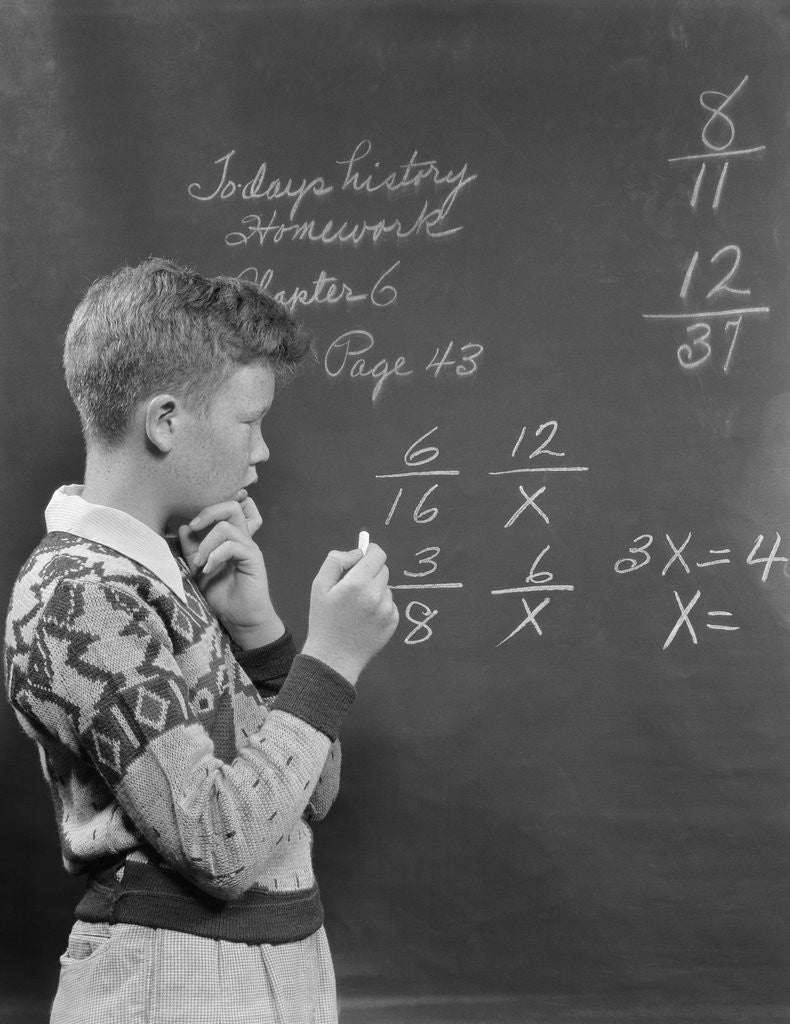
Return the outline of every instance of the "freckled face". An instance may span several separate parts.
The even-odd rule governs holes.
[[[241,488],[250,486],[257,478],[255,465],[268,459],[269,452],[261,433],[262,420],[271,406],[274,396],[274,373],[268,365],[253,364],[238,367],[217,391],[207,411],[199,412],[185,411],[173,471],[178,474],[177,484],[179,513],[191,517],[209,505],[232,499]]]

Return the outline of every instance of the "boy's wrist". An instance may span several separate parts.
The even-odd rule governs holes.
[[[320,661],[355,686],[361,671],[360,667],[356,659],[345,657],[328,645],[317,643],[308,636],[302,649],[302,653]]]
[[[231,623],[223,623],[233,642],[241,649],[247,651],[266,646],[281,638],[285,632],[285,625],[276,613],[273,613],[260,623],[242,626]]]

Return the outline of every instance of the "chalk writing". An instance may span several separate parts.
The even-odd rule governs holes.
[[[553,584],[554,574],[547,570],[538,571],[537,567],[545,556],[550,550],[550,545],[546,545],[538,555],[533,562],[530,571],[525,580],[526,585],[492,590],[491,595],[498,595],[546,591],[573,591],[575,587],[569,584]]]
[[[695,302],[697,309],[643,314],[650,321],[685,322],[686,339],[676,348],[677,363],[685,372],[697,372],[708,366],[720,368],[725,375],[730,371],[745,318],[764,317],[770,313],[769,307],[759,304],[742,305],[752,297],[752,288],[738,284],[743,255],[739,244],[728,243],[713,254],[707,262],[722,276],[703,286],[704,298]],[[690,197],[690,206],[695,212],[699,209],[709,165],[715,180],[711,207],[717,214],[722,205],[732,159],[763,155],[766,146],[735,148],[736,124],[729,110],[734,102],[744,91],[749,80],[748,74],[729,93],[718,90],[704,90],[699,97],[699,105],[709,116],[701,129],[702,152],[670,158],[668,162],[682,166],[692,162],[699,164]],[[697,283],[700,275],[700,251],[695,250],[688,262],[678,294],[685,307],[698,289]],[[720,300],[730,304],[728,308],[714,308]],[[720,330],[722,319],[727,321]]]
[[[615,561],[614,566],[615,572],[622,575],[645,569],[654,562],[656,551],[654,534],[646,533],[636,537],[628,548],[628,554]],[[767,542],[764,534],[759,534],[749,552],[743,554],[742,564],[749,566],[762,566],[761,582],[767,582],[773,566],[788,563],[788,556],[778,554],[782,543],[782,536],[777,531],[768,554],[760,554]],[[672,570],[690,575],[691,554],[684,558],[685,551],[692,545],[693,532],[689,531],[683,541],[678,544],[667,532],[664,536],[669,557],[661,569],[661,575],[665,576]],[[732,564],[732,549],[728,547],[709,547],[705,553],[716,557],[694,562],[696,568],[709,568],[715,566]]]
[[[589,471],[589,467],[578,465],[558,465],[553,460],[567,459],[566,452],[553,446],[559,430],[558,420],[550,419],[540,424],[534,432],[534,438],[540,442],[533,448],[526,460],[527,465],[489,471],[489,476],[505,476],[524,473],[581,473]],[[520,595],[527,593],[572,592],[576,589],[571,583],[554,583],[554,572],[539,567],[552,548],[546,544],[535,558],[523,584],[492,589],[491,596]],[[548,483],[530,492],[519,483],[520,502],[503,524],[503,529],[509,529],[515,525],[522,515],[530,511],[547,527],[551,522],[549,514],[539,502],[547,491]],[[524,617],[510,633],[497,643],[497,647],[504,645],[529,625],[537,636],[543,636],[543,631],[538,620],[538,615],[551,604],[551,597],[545,597],[535,607],[522,595],[521,600]],[[511,458],[517,458],[529,428],[523,426],[510,453]],[[540,460],[538,465],[528,465],[534,459]]]
[[[524,500],[522,503],[504,525],[506,529],[512,526],[517,519],[526,509],[530,508],[547,524],[551,523],[549,517],[537,503],[537,499],[546,491],[546,486],[542,486],[532,494],[527,494],[523,486],[519,485],[519,491]]]
[[[365,139],[358,143],[349,159],[337,161],[340,166],[346,167],[345,177],[341,187],[345,191],[350,189],[357,193],[362,192],[369,194],[384,191],[391,194],[407,190],[417,191],[423,183],[430,183],[436,188],[446,185],[452,186],[449,195],[459,192],[478,176],[469,174],[468,164],[464,164],[460,171],[449,171],[443,174],[435,160],[418,160],[418,150],[414,151],[406,164],[401,165],[399,171],[393,171],[383,177],[379,173],[380,161],[375,161],[371,171],[369,165],[363,170],[362,166],[372,152],[373,146],[369,139]],[[374,176],[378,176],[378,181],[374,181]]]
[[[212,162],[216,170],[209,185],[194,180],[187,187],[188,197],[201,203],[241,201],[274,204],[267,213],[254,212],[242,216],[239,229],[225,233],[225,244],[230,247],[305,242],[326,246],[378,242],[388,239],[446,238],[461,232],[463,225],[452,223],[451,215],[459,196],[478,178],[465,163],[459,170],[443,170],[435,159],[421,159],[415,149],[407,161],[388,173],[381,171],[380,161],[371,161],[372,141],[364,139],[357,143],[349,157],[334,162],[346,171],[339,185],[333,184],[331,175],[297,176],[282,177],[272,173],[266,160],[261,162],[252,177],[243,182],[236,170],[236,150],[232,149]],[[310,217],[303,209],[310,200],[320,202],[339,195],[387,198],[398,195],[416,194],[429,185],[436,198],[425,200],[420,208],[407,217],[370,219],[366,217],[335,219]]]
[[[512,638],[528,625],[532,625],[535,631],[538,636],[543,636],[543,632],[537,620],[538,614],[546,607],[550,604],[551,599],[546,597],[533,609],[524,597],[521,600],[525,614],[525,618],[504,638],[497,645],[497,647],[501,646]]]
[[[368,290],[358,291],[344,281],[322,269],[307,287],[299,284],[290,290],[284,289],[275,290],[274,283],[275,270],[271,268],[260,269],[248,266],[238,274],[239,278],[249,280],[263,288],[277,300],[293,311],[314,306],[335,306],[341,304],[349,306],[367,302],[372,307],[383,308],[396,303],[398,292],[394,282],[396,271],[402,261],[397,260],[383,271]]]
[[[702,142],[710,149],[720,152],[725,150],[733,144],[735,136],[735,124],[725,110],[746,85],[748,78],[748,74],[731,93],[726,94],[716,90],[706,90],[701,93],[699,101],[701,106],[712,114],[702,129]],[[712,140],[717,129],[724,129],[725,139],[719,144]],[[720,102],[715,106],[708,102],[710,98],[718,99]]]
[[[711,115],[701,130],[701,140],[705,148],[704,152],[669,158],[671,164],[700,163],[690,198],[690,205],[694,211],[698,209],[709,164],[712,168],[712,174],[717,175],[712,201],[712,209],[717,212],[721,205],[731,160],[736,157],[761,156],[767,149],[763,145],[737,149],[733,148],[736,131],[735,122],[726,110],[735,99],[744,89],[749,79],[747,74],[729,95],[717,90],[704,90],[699,97],[699,105]]]
[[[372,401],[376,401],[385,383],[392,378],[412,376],[413,370],[406,367],[406,358],[402,355],[398,355],[392,364],[387,358],[380,358],[374,364],[371,357],[375,342],[374,336],[368,331],[361,329],[351,329],[332,341],[324,356],[324,369],[329,377],[337,378],[347,371],[349,379],[361,379],[368,378],[375,381],[372,393]]]
[[[274,178],[267,182],[268,166],[266,162],[261,163],[252,179],[243,184],[238,183],[230,178],[230,165],[236,151],[233,149],[213,162],[220,167],[220,178],[212,192],[205,192],[200,183],[194,182],[189,185],[187,191],[191,198],[206,202],[216,199],[227,200],[239,194],[243,200],[253,200],[264,199],[269,200],[294,199],[289,211],[290,219],[295,216],[304,200],[309,196],[321,197],[330,194],[334,189],[321,177],[312,178],[309,182],[303,177],[300,183],[290,178],[285,183],[279,178]]]
[[[530,454],[527,461],[543,456],[550,460],[554,458],[558,459],[565,458],[565,452],[552,450],[548,447],[553,441],[558,431],[559,427],[557,420],[550,420],[539,425],[534,434],[535,438],[539,438],[544,432],[548,435]],[[519,474],[524,473],[575,472],[588,472],[589,466],[559,466],[549,463],[536,466],[524,466],[502,470],[490,471],[489,475],[496,476]],[[526,435],[527,427],[523,427],[511,452],[511,457],[515,458]]]
[[[414,440],[406,449],[402,457],[402,467],[394,471],[376,474],[376,479],[382,480],[421,479],[433,477],[453,478],[460,476],[460,470],[452,468],[439,468],[440,448],[435,439],[440,427],[436,424]],[[416,590],[449,591],[463,589],[463,581],[432,578],[440,573],[441,546],[432,544],[415,551],[413,565],[401,570],[402,582],[390,582],[391,591],[412,591]],[[438,610],[418,601],[413,601],[407,606],[405,618],[414,627],[403,640],[405,644],[413,645],[427,641],[434,634],[428,623],[438,615]],[[412,508],[411,522],[423,526],[434,523],[439,514],[439,503],[427,504],[440,486],[437,482],[432,484],[422,494]],[[383,525],[390,526],[408,485],[399,486]]]
[[[685,627],[688,637],[695,646],[699,643],[698,638],[691,619],[691,612],[701,597],[701,591],[699,589],[688,602],[684,603],[677,591],[673,592],[680,614],[665,640],[662,649],[667,650],[676,639],[681,630]],[[740,630],[740,626],[728,623],[712,622],[714,623],[706,623],[707,629],[714,630],[732,632]],[[707,617],[713,619],[733,618],[731,612],[722,610],[707,611]]]
[[[376,243],[386,239],[411,240],[421,237],[438,239],[448,237],[462,230],[462,226],[449,227],[444,224],[453,204],[447,202],[432,208],[427,200],[412,221],[404,221],[400,218],[350,222],[345,220],[338,224],[332,219],[320,224],[314,220],[292,223],[281,220],[276,208],[271,214],[267,222],[261,214],[253,213],[240,218],[243,229],[229,232],[225,236],[225,243],[231,247],[256,243],[261,247],[268,242],[277,245],[286,242],[311,242],[326,246],[350,244],[356,247],[367,241]]]
[[[440,347],[436,348],[434,355],[425,366],[426,370],[434,370],[434,378],[438,378],[442,370],[454,367],[456,376],[462,377],[469,376],[477,372],[484,349],[483,345],[476,343],[469,343],[459,347],[461,355],[460,360],[450,358],[456,342],[450,341],[440,359],[439,356]]]
[[[439,484],[434,484],[426,490],[422,497],[416,506],[413,513],[413,521],[418,524],[428,523],[433,521],[438,514],[438,507],[434,507],[424,508],[425,504]],[[394,514],[404,490],[402,486],[398,492],[385,520],[385,525],[389,525],[392,520]]]
[[[415,554],[420,565],[428,565],[429,568],[421,572],[403,570],[403,575],[412,578],[421,578],[430,575],[436,571],[438,567],[437,558],[441,550],[439,546],[432,546],[423,549]]]
[[[329,377],[336,378],[347,375],[348,379],[358,379],[374,381],[371,398],[374,404],[380,396],[387,381],[411,376],[414,370],[408,366],[407,359],[402,353],[393,359],[385,357],[374,358],[375,339],[372,333],[362,328],[355,328],[340,335],[329,344],[324,357],[324,370]],[[485,347],[477,343],[469,343],[458,347],[462,358],[453,361],[455,375],[460,378],[467,378],[477,373]],[[434,371],[433,375],[435,380],[444,366],[438,367],[432,359],[425,367],[426,371]],[[454,343],[452,341],[445,351],[450,352]]]
[[[438,611],[419,601],[411,601],[406,608],[405,617],[414,627],[403,640],[406,645],[413,645],[427,641],[432,637],[433,631],[428,624],[438,615]]]
[[[773,546],[770,552],[767,556],[758,556],[757,552],[760,550],[764,542],[764,537],[761,533],[757,539],[746,560],[748,565],[763,565],[764,567],[761,577],[761,582],[766,582],[773,565],[777,563],[788,563],[788,558],[784,556],[778,556],[777,552],[781,543],[781,535],[777,532]]]
[[[223,229],[225,246],[246,254],[250,246],[272,250],[291,245],[313,246],[325,253],[332,248],[452,239],[464,230],[457,215],[460,199],[478,178],[464,160],[450,165],[413,147],[406,159],[396,163],[375,152],[372,139],[362,138],[325,167],[310,173],[285,173],[272,161],[260,159],[254,172],[236,147],[215,158],[205,173],[186,185],[187,196],[201,206],[232,210],[238,219],[231,230]],[[484,345],[475,339],[449,339],[436,346],[432,356],[406,354],[399,342],[395,353],[385,352],[368,324],[357,324],[333,339],[324,350],[323,363],[327,379],[368,383],[374,404],[398,382],[405,383],[421,368],[434,380],[474,378],[482,364]],[[374,271],[366,270],[364,276],[334,270],[323,255],[321,267],[308,279],[287,284],[279,279],[280,267],[273,259],[263,266],[248,265],[236,275],[259,285],[291,311],[326,309],[379,311],[398,303],[403,254],[397,258],[381,259]],[[397,216],[391,212],[397,200]]]
[[[720,567],[732,565],[734,552],[731,547],[708,547],[704,554],[696,552],[693,531],[688,531],[681,541],[674,538],[668,533],[664,533],[665,549],[663,555],[659,555],[654,534],[648,533],[637,536],[628,548],[628,553],[614,562],[614,571],[620,575],[643,571],[650,565],[662,565],[660,572],[662,578],[671,574],[683,578],[692,576],[697,569],[707,570],[715,568],[718,575],[723,571]],[[778,553],[783,541],[778,531],[770,545],[763,534],[759,534],[748,552],[736,557],[743,565],[761,567],[760,581],[766,584],[774,567],[781,565],[786,572],[789,557]],[[667,650],[681,634],[694,644],[698,644],[698,635],[693,624],[692,611],[701,599],[703,593],[699,588],[690,599],[681,598],[678,591],[673,591],[679,614],[663,645],[663,650]],[[734,615],[729,611],[714,608],[705,614],[711,621],[705,623],[707,629],[720,632],[737,632],[742,627],[731,621]]]

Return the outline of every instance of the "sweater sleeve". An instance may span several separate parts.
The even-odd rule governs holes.
[[[251,650],[244,650],[232,642],[232,647],[235,657],[246,674],[264,696],[274,696],[280,691],[296,655],[296,649],[292,634],[287,628],[282,636],[268,645]]]
[[[354,687],[322,663],[303,655],[296,656],[270,712],[262,703],[260,720],[230,763],[217,757],[211,737],[201,723],[163,621],[134,591],[115,584],[84,583],[66,579],[59,583],[39,623],[31,658],[47,669],[59,708],[66,705],[70,714],[58,716],[56,729],[71,721],[75,735],[60,738],[86,755],[144,838],[174,867],[206,892],[223,899],[235,899],[256,883],[268,858],[300,819],[316,786],[341,721],[354,698]],[[50,704],[38,702],[21,692],[17,698],[24,713],[44,715]],[[37,665],[31,664],[30,676],[35,677]]]
[[[265,698],[274,697],[279,693],[296,656],[296,647],[291,632],[287,628],[283,636],[263,647],[251,650],[244,650],[233,643],[234,653],[240,665]],[[312,823],[323,819],[329,811],[339,792],[341,761],[341,747],[339,738],[335,737],[315,788],[303,816],[306,821]]]
[[[339,790],[341,763],[341,746],[338,738],[332,744],[317,783],[304,814],[304,819],[309,823],[322,820],[330,810],[337,796]]]

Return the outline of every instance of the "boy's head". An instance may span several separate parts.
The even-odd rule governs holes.
[[[251,282],[225,277],[206,278],[162,259],[152,258],[137,266],[123,268],[93,283],[76,309],[65,336],[64,365],[67,386],[78,410],[87,444],[111,449],[124,441],[135,411],[142,401],[158,393],[174,393],[196,411],[207,410],[216,392],[241,366],[265,365],[280,379],[299,364],[310,350],[310,338],[286,309]]]

